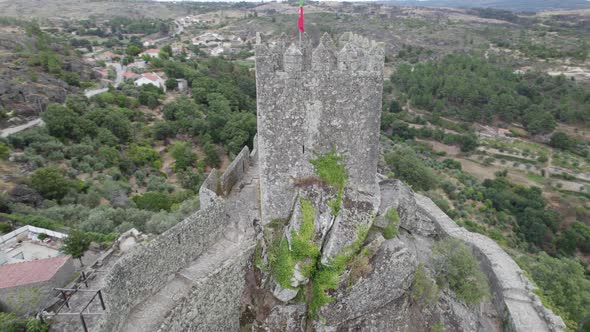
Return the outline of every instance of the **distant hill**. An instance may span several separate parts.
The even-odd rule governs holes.
[[[390,0],[384,2],[389,4],[396,5],[421,6],[426,7],[442,7],[465,8],[487,8],[502,9],[514,11],[542,11],[549,10],[572,9],[590,9],[590,1],[584,0]]]

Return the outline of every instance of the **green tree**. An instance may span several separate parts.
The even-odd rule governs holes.
[[[126,54],[128,54],[130,56],[137,56],[142,51],[141,48],[135,45],[129,45],[126,49]]]
[[[211,166],[212,167],[219,167],[221,162],[220,156],[216,146],[212,143],[208,142],[203,145],[203,149],[206,155],[205,161],[207,165]]]
[[[31,186],[45,198],[48,199],[55,199],[60,200],[66,195],[71,185],[71,181],[64,176],[64,172],[60,169],[55,167],[38,168],[31,176]]]
[[[551,132],[556,128],[556,123],[553,116],[548,112],[534,110],[529,112],[526,117],[525,125],[525,129],[534,135],[539,134],[546,134]]]
[[[172,78],[168,78],[165,82],[165,87],[166,85],[167,90],[172,90],[176,89],[178,85],[178,81],[176,79]]]
[[[50,104],[45,112],[41,116],[50,134],[51,135],[58,138],[64,138],[79,139],[83,134],[79,125],[79,115],[67,107],[57,104]]]
[[[171,155],[175,160],[175,164],[174,166],[175,172],[182,171],[193,166],[197,160],[197,156],[196,153],[192,152],[190,145],[186,142],[176,142],[172,148]]]
[[[424,163],[412,149],[408,147],[399,147],[390,152],[385,155],[385,160],[393,171],[396,177],[407,183],[417,190],[422,190],[427,191],[437,186],[437,180],[432,170],[424,164]]]
[[[151,211],[158,212],[162,210],[169,211],[173,203],[173,202],[167,194],[156,192],[147,192],[146,194],[133,196],[133,200],[136,204],[138,208],[145,210]]]
[[[567,150],[571,148],[573,144],[573,142],[571,138],[565,133],[561,132],[557,132],[552,135],[550,140],[549,145],[555,148],[563,150]]]
[[[161,165],[161,158],[160,154],[150,147],[146,146],[141,146],[132,144],[128,151],[128,157],[136,166],[140,167],[146,165],[150,165],[158,170]]]
[[[59,249],[63,252],[75,258],[79,259],[82,266],[83,264],[82,258],[85,252],[89,247],[91,242],[87,235],[83,232],[77,229],[72,229],[64,241],[64,245]]]
[[[10,147],[5,143],[1,141],[0,142],[0,159],[5,160],[7,160],[10,154]]]
[[[517,262],[527,271],[529,275],[540,290],[540,294],[545,304],[549,305],[555,312],[563,318],[569,328],[573,331],[588,331],[590,320],[590,287],[590,281],[585,273],[585,268],[577,261],[573,259],[563,258],[552,258],[542,251],[539,255],[533,256],[521,256],[517,258]]]

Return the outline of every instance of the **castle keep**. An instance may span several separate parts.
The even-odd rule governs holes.
[[[199,190],[200,210],[153,240],[134,248],[115,263],[106,276],[102,290],[106,304],[104,315],[93,322],[94,331],[106,332],[189,331],[268,331],[272,332],[335,331],[430,331],[435,324],[441,324],[449,331],[475,331],[562,332],[566,327],[561,319],[543,306],[532,285],[518,266],[493,240],[460,227],[428,198],[414,192],[401,182],[378,174],[380,120],[382,97],[384,50],[380,44],[347,32],[336,43],[325,34],[315,49],[306,35],[300,43],[290,43],[284,35],[272,44],[257,35],[256,66],[258,114],[258,132],[252,150],[245,146],[223,173],[213,169]],[[429,310],[422,310],[409,295],[419,265],[427,269],[432,263],[432,249],[437,240],[448,237],[458,239],[471,248],[490,282],[492,298],[476,306],[467,306],[445,290]],[[312,161],[335,151],[347,173],[345,184],[338,189],[320,177]],[[352,273],[352,264],[330,265],[337,259],[366,258],[367,273],[358,279],[347,279]],[[399,213],[398,235],[386,240],[380,230],[390,211]],[[282,274],[275,272],[277,257],[282,257]],[[330,273],[337,270],[336,276],[315,279],[321,272]],[[324,301],[315,307],[318,316],[309,313],[317,298]],[[294,255],[296,243],[306,246]]]
[[[379,154],[379,131],[382,101],[384,45],[347,32],[338,41],[342,46],[337,48],[329,35],[324,34],[317,47],[312,48],[310,39],[305,34],[300,45],[291,42],[283,35],[277,43],[271,44],[265,42],[261,36],[257,35],[256,59],[257,105],[261,203],[263,225],[274,219],[286,219],[293,208],[296,195],[294,182],[314,175],[309,159],[328,152],[333,149],[344,157],[349,175],[349,187],[374,194],[378,189],[376,177]]]

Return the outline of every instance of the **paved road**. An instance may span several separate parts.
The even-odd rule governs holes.
[[[106,63],[107,67],[112,66],[116,71],[116,78],[114,83],[114,87],[118,87],[123,81],[124,79],[123,74],[126,70],[126,67],[121,65],[120,63]],[[86,90],[84,93],[87,98],[89,98],[98,94],[108,91],[108,89],[106,88],[99,88],[101,89],[96,89]]]
[[[0,131],[0,137],[4,138],[21,131],[35,126],[41,125],[44,123],[42,119],[38,118],[33,120],[32,120],[22,125],[17,126],[4,129]]]

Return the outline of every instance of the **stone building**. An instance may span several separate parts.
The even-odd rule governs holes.
[[[72,280],[75,270],[71,256],[59,256],[50,258],[31,261],[20,263],[7,264],[0,266],[0,310],[8,312],[13,312],[19,314],[30,314],[46,307],[53,302],[55,293],[53,288],[62,287]]]
[[[333,149],[344,157],[350,177],[349,187],[369,193],[378,192],[376,177],[379,154],[379,131],[382,101],[384,45],[349,33],[340,37],[340,44],[345,46],[338,50],[329,35],[325,34],[316,48],[312,49],[310,39],[305,35],[300,45],[289,44],[284,35],[277,43],[267,44],[258,34],[256,49],[256,66],[258,141],[260,168],[260,183],[263,225],[274,219],[286,219],[294,205],[296,191],[295,184],[297,180],[312,176],[313,172],[309,159],[319,154],[324,154]]]

